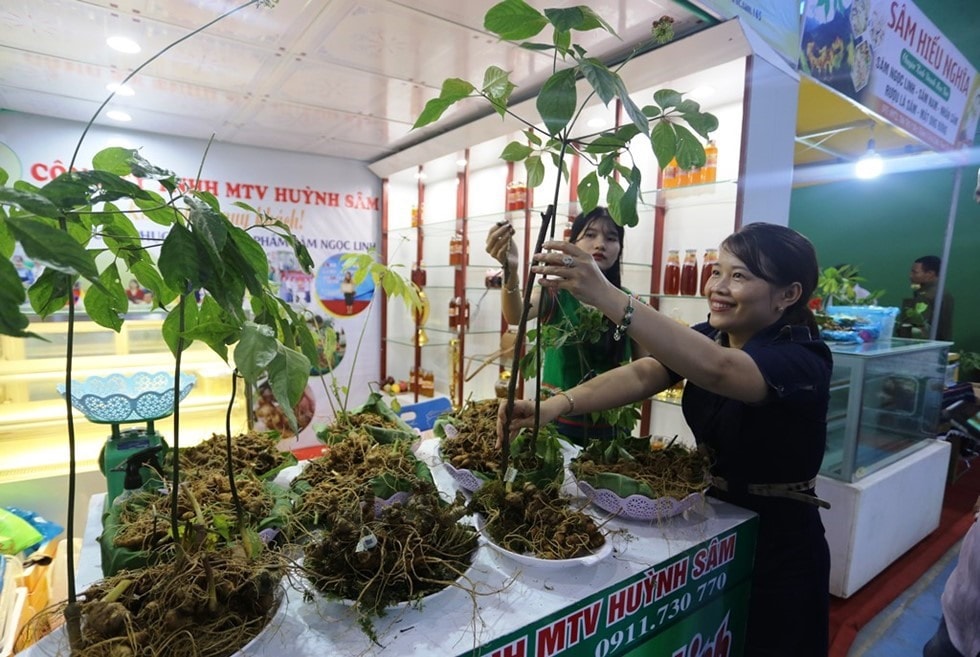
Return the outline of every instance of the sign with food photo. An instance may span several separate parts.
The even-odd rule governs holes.
[[[860,103],[921,140],[935,150],[949,150],[972,144],[980,111],[980,77],[967,60],[924,14],[909,0],[807,0],[801,42],[800,69],[805,74]]]

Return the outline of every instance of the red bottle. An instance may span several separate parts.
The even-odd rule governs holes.
[[[679,250],[669,250],[664,275],[664,294],[671,295],[675,295],[679,293],[681,272],[679,254]]]
[[[687,249],[685,253],[685,257],[680,276],[680,295],[693,296],[698,293],[698,278],[699,274],[696,253],[696,249]]]
[[[711,276],[714,267],[717,263],[718,257],[717,249],[706,249],[702,266],[699,287],[699,293],[706,296],[705,287]]]

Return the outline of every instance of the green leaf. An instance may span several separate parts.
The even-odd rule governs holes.
[[[532,188],[539,186],[544,181],[545,173],[544,165],[539,156],[530,156],[525,161],[525,165],[527,184]]]
[[[637,205],[640,191],[641,177],[639,169],[634,167],[632,177],[625,193],[619,201],[619,220],[623,226],[631,227],[635,227],[638,223]]]
[[[565,69],[554,74],[545,82],[536,100],[536,106],[540,116],[549,134],[556,135],[567,126],[575,112],[577,101],[577,95],[574,69]]]
[[[255,385],[262,374],[277,355],[278,343],[271,327],[257,324],[253,322],[246,322],[243,327],[241,337],[234,350],[234,360],[237,368],[247,382],[251,385]]]
[[[28,191],[7,187],[0,187],[0,204],[18,207],[27,212],[38,216],[53,219],[59,219],[63,214],[60,208],[43,195],[35,191]]]
[[[148,258],[145,260],[141,260],[130,265],[130,271],[141,285],[149,290],[153,296],[154,303],[162,307],[168,305],[178,296],[178,292],[171,287],[165,284],[161,275],[152,260]]]
[[[26,296],[25,290],[14,265],[11,261],[5,258],[0,258],[0,334],[18,337],[26,337],[30,334],[25,330],[29,325],[29,319],[21,310],[20,306],[24,303]]]
[[[251,293],[257,295],[261,294],[267,281],[267,273],[270,269],[267,256],[261,245],[255,240],[250,237],[246,231],[229,224],[228,236],[230,237],[222,253],[223,261],[238,272],[239,278]]]
[[[208,264],[202,260],[203,254],[199,253],[197,241],[192,233],[184,225],[174,224],[161,246],[159,260],[160,272],[165,283],[170,287],[181,292],[187,289],[198,289],[207,280],[203,268]]]
[[[267,368],[269,385],[294,433],[298,431],[297,420],[293,409],[302,397],[308,383],[311,363],[302,353],[280,346],[277,355],[269,364]]]
[[[541,146],[543,142],[536,132],[529,128],[523,132],[529,142],[535,146]]]
[[[679,167],[683,169],[690,169],[704,166],[706,159],[703,145],[691,131],[680,125],[673,125],[677,140],[676,158]]]
[[[648,134],[649,128],[649,122],[647,117],[631,98],[625,84],[617,74],[615,80],[617,87],[617,94],[621,102],[624,111],[638,131],[637,133]]]
[[[604,156],[600,159],[599,164],[596,171],[599,177],[605,178],[609,176],[613,169],[613,168],[617,161],[618,153],[611,153]]]
[[[592,171],[582,178],[579,183],[577,189],[578,196],[582,212],[588,213],[597,207],[600,191],[598,177],[596,172]]]
[[[512,41],[520,41],[534,37],[541,32],[548,23],[548,19],[540,12],[522,0],[503,0],[489,9],[486,13],[484,19],[484,28],[502,39]]]
[[[92,163],[95,169],[102,170],[120,176],[125,176],[131,174],[130,159],[137,156],[138,151],[121,147],[109,147],[97,153],[93,156]]]
[[[659,118],[664,114],[663,110],[659,107],[655,105],[646,105],[642,109],[643,114],[650,119],[654,119]]]
[[[112,204],[105,204],[106,212],[103,216],[102,238],[111,253],[124,261],[128,267],[141,260],[150,260],[150,256],[143,247],[142,238],[132,221]]]
[[[427,102],[422,112],[414,124],[413,129],[422,127],[439,119],[448,108],[460,100],[468,97],[475,91],[475,87],[467,81],[457,78],[444,79],[439,97]]]
[[[595,29],[603,29],[615,35],[613,29],[589,7],[583,6],[578,6],[567,8],[553,8],[544,10],[545,15],[556,30],[571,31],[569,30],[588,31]]]
[[[101,287],[89,287],[83,299],[85,309],[90,318],[99,325],[118,332],[123,324],[123,316],[128,310],[128,300],[122,285],[117,267],[109,266],[100,274]]]
[[[80,275],[93,282],[97,280],[99,273],[92,254],[65,232],[40,220],[26,217],[9,217],[6,222],[12,233],[21,244],[26,254],[35,260],[43,261],[47,268],[51,268],[63,273]]]
[[[651,132],[651,140],[652,148],[657,159],[659,167],[662,169],[666,168],[675,155],[677,146],[677,139],[672,125],[669,121],[663,120],[656,123]]]
[[[553,40],[554,46],[557,51],[562,57],[564,59],[568,55],[571,42],[571,32],[564,30],[554,30]]]
[[[699,113],[686,114],[682,115],[684,119],[692,129],[704,138],[708,139],[710,133],[718,129],[719,124],[716,116],[710,113]]]
[[[608,185],[606,196],[606,204],[610,214],[614,221],[619,225],[623,225],[621,217],[622,217],[621,204],[625,195],[625,191],[620,183],[615,179],[610,179],[607,181]]]
[[[625,147],[626,142],[613,133],[604,133],[599,136],[582,148],[585,152],[593,154],[617,153]]]
[[[513,141],[506,145],[500,156],[501,159],[511,162],[516,161],[521,161],[527,158],[533,152],[532,148],[516,141]]]
[[[176,307],[169,312],[162,325],[161,332],[165,342],[173,355],[177,355],[179,346],[181,351],[186,350],[194,341],[187,336],[187,331],[193,330],[198,322],[198,309],[193,296],[187,294],[181,296]],[[183,310],[183,316],[184,332],[180,331],[181,315]]]
[[[495,66],[490,66],[485,71],[482,91],[486,95],[500,116],[504,116],[511,95],[516,86],[510,81],[508,72]]]
[[[580,61],[579,67],[583,75],[592,87],[604,105],[608,106],[609,102],[615,98],[620,85],[617,84],[618,76],[599,60],[591,57]]]
[[[50,268],[46,268],[29,288],[28,295],[32,309],[41,317],[47,317],[66,306],[71,292],[73,277]]]
[[[147,198],[133,199],[134,204],[138,207],[146,218],[160,225],[169,226],[177,222],[180,215],[172,205],[168,204],[164,198],[155,192],[149,192]]]
[[[665,110],[672,107],[675,107],[682,102],[682,95],[677,91],[669,89],[662,89],[654,92],[654,100],[659,106]]]
[[[206,247],[214,256],[218,256],[222,251],[228,238],[228,230],[231,225],[227,218],[208,203],[204,202],[194,196],[188,196],[184,198],[190,209],[188,221],[198,242]]]

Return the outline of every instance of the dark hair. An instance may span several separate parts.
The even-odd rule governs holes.
[[[941,268],[941,260],[938,256],[932,255],[926,255],[915,260],[914,262],[921,264],[924,271],[938,274]]]
[[[753,274],[776,286],[786,286],[795,282],[801,285],[801,297],[783,313],[783,320],[788,323],[808,326],[815,337],[819,332],[813,315],[808,303],[817,285],[819,273],[819,267],[815,250],[812,244],[805,236],[785,226],[760,222],[745,225],[722,242],[721,247],[742,261]]]
[[[572,222],[571,231],[569,242],[576,243],[583,232],[594,222],[608,221],[615,229],[620,247],[616,260],[603,272],[607,279],[617,287],[621,288],[621,270],[622,256],[625,232],[623,227],[615,222],[605,207],[598,206],[588,213],[579,213]]]

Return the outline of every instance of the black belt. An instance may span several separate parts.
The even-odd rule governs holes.
[[[832,508],[830,503],[806,492],[815,489],[816,478],[807,481],[790,483],[756,484],[747,484],[745,488],[747,493],[754,495],[772,497],[783,497],[828,509]],[[728,481],[721,477],[713,476],[711,481],[712,485],[722,491],[729,491],[730,487]]]

